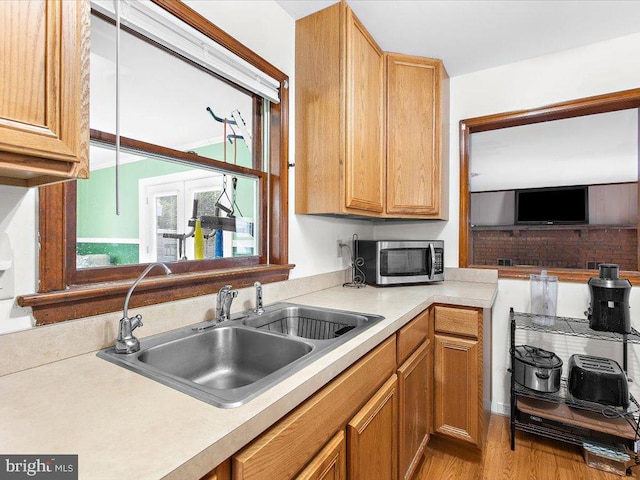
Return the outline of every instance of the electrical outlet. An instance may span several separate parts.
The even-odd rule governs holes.
[[[342,246],[343,242],[339,239],[337,241],[337,258],[341,258],[343,257],[343,253],[342,252],[343,248]]]

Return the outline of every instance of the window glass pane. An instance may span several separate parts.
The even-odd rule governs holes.
[[[260,255],[258,215],[258,178],[161,159],[151,154],[121,150],[119,173],[119,194],[120,214],[116,216],[115,153],[112,148],[92,143],[90,150],[90,179],[78,181],[77,216],[77,268],[88,268],[110,265],[124,265],[157,261],[194,260],[194,227],[196,218],[201,220],[205,237],[205,258]],[[263,100],[168,52],[122,29],[120,37],[120,135],[124,137],[250,168],[260,168],[262,135],[253,136],[254,122],[264,122],[260,112]],[[116,31],[115,24],[94,14],[91,18],[91,70],[90,123],[91,129],[110,134],[116,134]],[[194,211],[194,200],[198,201],[198,210]]]
[[[120,37],[120,134],[125,137],[182,151],[190,151],[202,156],[252,168],[252,155],[259,139],[253,139],[254,96],[233,86],[210,73],[122,29]],[[91,48],[91,128],[115,134],[115,72],[116,30],[114,25],[93,15],[92,19]]]
[[[621,270],[637,271],[638,183],[638,108],[474,133],[470,137],[470,219],[472,234],[472,264],[492,266],[524,266],[597,270],[600,263],[617,263]]]
[[[156,196],[155,203],[155,223],[156,257],[158,261],[165,262],[170,262],[175,261],[180,258],[178,255],[178,239],[167,236],[164,234],[177,234],[177,219],[178,199],[177,195]]]
[[[115,213],[115,180],[114,151],[100,146],[91,145],[91,178],[78,181],[77,216],[77,268],[87,268],[109,265],[122,265],[160,261],[194,260],[194,242],[193,231],[196,218],[201,220],[205,237],[205,258],[229,257],[259,254],[257,216],[257,179],[155,158],[149,158],[128,153],[121,153],[120,178],[120,216]],[[198,200],[198,208],[194,211],[194,200]]]

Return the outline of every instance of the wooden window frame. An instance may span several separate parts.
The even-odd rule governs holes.
[[[269,172],[260,172],[196,155],[125,138],[120,139],[123,146],[142,150],[178,160],[206,165],[253,176],[258,179],[261,203],[259,208],[262,225],[260,256],[178,262],[170,264],[173,275],[150,274],[138,287],[129,304],[133,307],[159,303],[213,293],[226,284],[232,284],[236,288],[251,286],[256,281],[267,283],[286,280],[293,265],[288,264],[288,144],[289,140],[288,89],[288,76],[184,4],[173,0],[152,0],[156,4],[280,82],[280,104],[271,103],[268,121],[270,126]],[[76,182],[72,181],[39,188],[39,285],[37,294],[18,296],[18,305],[32,308],[37,325],[45,324],[122,310],[124,296],[132,282],[148,264],[76,270]],[[107,143],[114,142],[113,135],[91,130],[91,139]],[[257,98],[254,102],[254,120],[261,122]]]
[[[608,94],[574,100],[533,109],[509,112],[461,120],[459,124],[460,162],[459,267],[498,269],[499,278],[528,279],[531,274],[539,274],[542,269],[546,269],[550,275],[558,276],[559,280],[570,282],[586,282],[595,275],[593,270],[534,267],[512,267],[475,265],[471,263],[472,247],[472,233],[470,217],[470,198],[469,181],[470,153],[469,149],[470,135],[474,133],[582,116],[629,109],[640,108],[640,89],[633,89]],[[640,271],[625,271],[620,274],[635,284],[640,284]],[[640,266],[640,234],[637,254]]]

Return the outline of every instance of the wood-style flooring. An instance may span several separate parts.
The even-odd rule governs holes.
[[[624,478],[640,478],[638,471],[640,466],[632,469],[633,476],[623,477],[588,467],[584,461],[581,448],[522,432],[516,432],[516,450],[511,452],[510,445],[509,418],[493,415],[491,419],[487,441],[483,458],[473,454],[470,448],[465,448],[442,440],[434,436],[429,443],[423,461],[413,480],[464,480],[468,479],[497,480],[617,480]]]

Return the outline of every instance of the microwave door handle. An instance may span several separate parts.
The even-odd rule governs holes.
[[[429,245],[430,256],[428,274],[429,280],[433,280],[433,279],[435,275],[435,250],[432,242]]]

